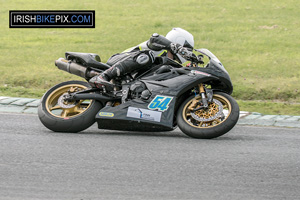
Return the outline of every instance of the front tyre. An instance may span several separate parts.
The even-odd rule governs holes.
[[[219,92],[215,92],[213,96],[213,101],[209,105],[207,109],[200,109],[196,110],[201,106],[197,103],[202,98],[199,96],[192,96],[187,99],[180,107],[177,113],[177,122],[180,129],[187,135],[194,138],[203,139],[210,139],[218,137],[226,133],[234,127],[237,122],[239,118],[239,107],[236,101],[229,95],[225,93]]]
[[[87,82],[79,81],[68,81],[59,84],[53,87],[45,93],[38,108],[38,115],[40,120],[44,126],[51,130],[55,132],[71,132],[73,133],[82,131],[86,129],[92,125],[95,121],[95,116],[102,106],[101,103],[94,100],[82,100],[70,102],[64,100],[63,96],[69,92],[77,92],[86,88],[90,87]]]

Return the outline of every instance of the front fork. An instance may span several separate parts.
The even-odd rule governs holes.
[[[211,89],[205,88],[204,84],[200,83],[202,84],[198,84],[199,95],[201,96],[201,100],[194,99],[192,103],[191,104],[188,109],[191,110],[196,111],[201,109],[205,109],[208,108],[208,103],[211,102],[212,102],[213,96],[213,91]],[[199,103],[201,106],[195,109]]]
[[[202,103],[204,108],[207,108],[208,107],[208,103],[205,90],[204,86],[202,83],[198,85],[199,89],[199,92],[201,97]]]

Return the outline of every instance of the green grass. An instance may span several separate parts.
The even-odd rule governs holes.
[[[42,1],[38,0],[20,1],[12,1],[2,0],[0,8],[0,95],[5,96],[41,97],[44,92],[52,86],[60,82],[73,79],[80,79],[57,69],[54,65],[54,60],[64,56],[64,51],[91,52],[100,54],[102,61],[106,61],[111,55],[138,44],[148,39],[152,33],[156,32],[164,35],[173,27],[181,27],[189,31],[194,35],[195,47],[210,49],[222,62],[231,76],[234,87],[233,97],[241,101],[264,101],[270,103],[266,104],[257,103],[256,112],[277,112],[274,100],[292,103],[300,103],[300,42],[299,38],[300,32],[300,5],[298,0],[269,0],[263,1],[259,0],[214,0],[200,2],[196,0],[188,1],[176,0],[154,1],[139,0],[85,1],[74,0],[56,1]],[[9,10],[66,10],[83,9],[96,11],[96,29],[9,29],[8,16]],[[252,105],[245,103],[241,104],[245,111],[252,109]],[[274,103],[274,109],[264,111],[265,107],[271,107]],[[293,114],[300,115],[300,109]],[[286,112],[292,112],[283,107]]]
[[[300,103],[277,102],[259,101],[246,101],[238,100],[238,105],[239,103],[240,110],[252,112],[259,112],[263,114],[278,115],[299,115],[300,105]]]

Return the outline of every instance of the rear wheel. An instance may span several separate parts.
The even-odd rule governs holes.
[[[239,116],[239,107],[237,103],[230,95],[220,92],[216,92],[213,96],[213,101],[209,104],[207,109],[196,109],[200,107],[198,103],[201,98],[200,96],[192,96],[185,101],[180,107],[177,113],[177,122],[180,129],[187,135],[194,138],[205,139],[210,139],[218,137],[226,133],[234,127],[238,120]]]
[[[49,129],[56,132],[79,132],[91,126],[95,121],[95,116],[102,106],[101,103],[94,100],[90,100],[66,101],[63,96],[71,92],[77,92],[85,89],[89,87],[89,85],[87,82],[79,81],[68,81],[59,84],[53,87],[45,93],[42,99],[38,109],[38,115],[41,122]]]

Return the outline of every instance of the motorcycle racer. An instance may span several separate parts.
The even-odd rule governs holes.
[[[99,129],[135,131],[171,131],[178,127],[188,136],[201,139],[211,139],[223,135],[232,129],[239,119],[239,106],[232,96],[233,86],[229,74],[218,58],[206,48],[189,50],[193,45],[193,40],[189,40],[188,34],[183,34],[183,38],[177,31],[182,29],[173,30],[164,37],[154,33],[149,40],[122,53],[114,55],[108,60],[108,64],[102,63],[99,55],[91,53],[65,52],[65,58],[60,58],[55,61],[56,68],[85,79],[87,81],[79,81],[75,80],[62,82],[49,89],[43,96],[38,110],[39,120],[49,129],[56,132],[79,132],[89,128],[96,120]],[[183,63],[185,58],[190,66],[185,67]],[[90,78],[95,79],[94,83],[89,83]],[[207,61],[205,66],[201,67],[204,63],[203,59]],[[114,89],[109,92],[107,88]]]
[[[112,66],[99,75],[97,75],[90,79],[89,82],[91,86],[99,88],[103,86],[109,91],[113,90],[114,86],[110,81],[115,78],[131,72],[139,70],[145,67],[150,67],[154,62],[156,57],[160,57],[165,56],[180,63],[184,63],[189,55],[190,50],[192,50],[194,46],[194,39],[192,34],[185,30],[181,28],[173,28],[165,37],[156,33],[152,34],[151,38],[137,46],[128,49],[121,53],[113,55],[107,62],[108,65]]]

